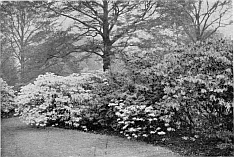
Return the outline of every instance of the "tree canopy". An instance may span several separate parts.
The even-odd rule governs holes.
[[[46,8],[55,13],[54,16],[63,16],[68,18],[72,20],[73,24],[69,29],[76,33],[73,39],[74,43],[80,40],[84,41],[82,45],[77,45],[75,49],[77,51],[83,51],[95,54],[99,56],[103,59],[103,70],[108,70],[111,63],[111,57],[118,51],[119,47],[126,47],[127,41],[119,41],[123,39],[123,38],[128,37],[138,29],[145,25],[149,19],[154,15],[158,6],[158,1],[109,1],[103,0],[105,1],[90,1],[68,2],[68,1],[59,3],[55,2],[45,4]]]
[[[218,0],[214,1],[208,0],[193,0],[189,1],[183,0],[171,0],[166,2],[165,0],[163,10],[162,8],[161,13],[166,20],[168,20],[169,24],[176,25],[177,29],[180,26],[185,33],[192,42],[203,41],[210,37],[220,28],[232,24],[232,0]]]

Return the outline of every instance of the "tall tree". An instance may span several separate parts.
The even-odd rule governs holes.
[[[1,32],[5,37],[7,39],[7,43],[11,49],[12,53],[15,58],[16,62],[19,66],[20,72],[20,82],[26,82],[26,75],[27,61],[30,60],[30,55],[33,51],[33,46],[34,46],[45,40],[48,35],[50,31],[50,25],[48,25],[52,22],[47,19],[49,18],[44,18],[43,14],[44,14],[42,9],[30,7],[33,2],[26,1],[16,2],[18,1],[11,2],[13,1],[5,1],[0,4],[1,28]]]
[[[130,35],[142,26],[150,18],[155,14],[156,10],[158,4],[157,1],[144,0],[132,1],[124,1],[120,0],[114,1],[103,0],[101,1],[69,1],[59,2],[45,3],[46,7],[57,15],[65,17],[73,21],[72,27],[68,27],[72,32],[76,32],[76,37],[75,35],[73,39],[75,47],[69,52],[86,52],[95,54],[101,57],[103,61],[103,69],[104,71],[110,68],[111,62],[111,56],[115,55],[116,51],[119,47],[126,46],[126,42],[120,40]],[[82,41],[78,43],[77,41]]]
[[[181,29],[185,32],[189,39],[193,42],[201,41],[205,40],[210,37],[222,27],[232,24],[232,0],[169,0],[164,2],[164,4],[160,11],[161,16],[164,21],[169,21],[171,26],[176,26],[176,29]]]

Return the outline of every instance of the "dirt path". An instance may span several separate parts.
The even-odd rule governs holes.
[[[173,153],[165,148],[153,146],[142,142],[132,141],[123,138],[112,136],[108,136],[81,132],[74,130],[68,130],[50,127],[45,129],[40,129],[32,128],[24,124],[17,118],[11,118],[7,119],[2,119],[1,124],[1,156],[4,157],[179,157],[179,155]],[[107,148],[105,147],[108,140]]]

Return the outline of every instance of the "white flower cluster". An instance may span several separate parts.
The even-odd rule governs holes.
[[[56,75],[52,73],[47,73],[44,75],[39,75],[34,83],[29,84],[21,88],[20,92],[17,97],[16,101],[19,107],[19,113],[21,117],[25,122],[29,124],[33,124],[38,126],[42,126],[46,125],[49,121],[64,120],[69,119],[71,111],[74,106],[82,104],[82,102],[92,99],[93,96],[88,89],[85,88],[85,85],[92,83],[92,78],[97,77],[97,75],[87,73],[81,74],[73,74],[69,76],[65,77]]]
[[[117,121],[117,129],[121,132],[119,133],[124,134],[128,139],[132,138],[145,137],[150,137],[148,136],[155,134],[160,135],[164,135],[167,133],[165,132],[175,131],[175,129],[171,127],[169,123],[170,121],[169,119],[165,119],[165,116],[161,116],[161,112],[153,107],[152,106],[140,105],[132,105],[128,106],[123,103],[119,103],[118,102],[114,103],[110,103],[109,106],[113,106],[114,107],[116,111],[115,113],[118,118]]]

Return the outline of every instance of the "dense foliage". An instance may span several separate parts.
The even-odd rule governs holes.
[[[7,116],[12,113],[14,112],[15,107],[16,107],[14,102],[15,94],[13,89],[12,88],[14,87],[8,86],[8,85],[1,77],[0,79],[0,88],[1,92],[0,96],[1,100],[1,117],[3,117]]]
[[[169,54],[165,57],[165,61],[160,66],[165,68],[163,84],[166,85],[164,89],[165,93],[164,100],[172,104],[181,122],[184,122],[186,126],[203,131],[215,131],[212,129],[223,129],[231,131],[232,127],[233,105],[232,107],[233,97],[233,63],[232,59],[233,55],[231,43],[225,43],[225,41],[208,42],[210,41],[182,50],[184,51],[180,53]]]
[[[184,48],[178,53],[168,54],[160,65],[160,69],[164,69],[164,79],[162,83],[165,87],[164,90],[165,94],[163,101],[171,105],[176,116],[174,119],[176,123],[179,123],[181,128],[189,128],[191,132],[196,132],[204,135],[207,137],[217,137],[229,143],[233,142],[233,134],[230,133],[233,131],[233,60],[233,50],[232,43],[224,40],[218,40],[214,41],[208,41]]]

